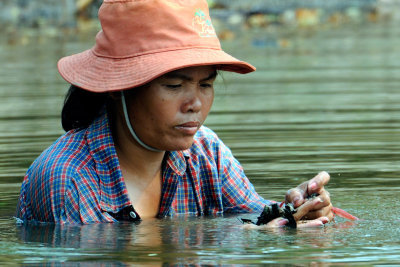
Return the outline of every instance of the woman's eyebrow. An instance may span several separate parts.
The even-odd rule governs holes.
[[[193,78],[184,74],[180,73],[176,73],[172,72],[164,75],[163,77],[167,79],[181,79],[187,81],[193,81]],[[207,81],[216,78],[217,74],[218,75],[217,71],[213,71],[209,76],[205,78],[200,80],[201,82],[203,81]]]
[[[215,71],[212,73],[207,77],[206,78],[201,80],[202,81],[206,81],[214,79],[217,77],[218,73],[219,72]]]

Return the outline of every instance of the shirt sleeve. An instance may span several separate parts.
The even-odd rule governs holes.
[[[45,178],[49,172],[49,171],[45,169],[41,163],[45,161],[46,157],[46,150],[39,158],[35,160],[28,170],[22,183],[19,200],[17,206],[16,217],[24,222],[54,222],[54,218],[51,206],[53,203],[50,198],[50,189],[51,189],[49,181]]]
[[[17,206],[16,217],[24,222],[53,222],[63,224],[78,224],[82,223],[79,216],[79,209],[76,209],[79,199],[77,190],[71,182],[70,176],[59,167],[51,164],[47,164],[45,157],[41,156],[34,162],[28,170],[24,178],[21,188],[19,200]]]
[[[270,205],[271,201],[264,199],[256,192],[254,187],[246,176],[242,167],[238,160],[233,156],[230,149],[220,141],[219,144],[219,166],[222,183],[222,188],[224,211],[226,213],[258,212],[262,211],[265,205]]]
[[[21,220],[24,221],[25,219],[25,218],[29,217],[27,204],[26,195],[26,189],[28,177],[27,178],[27,174],[24,178],[24,179],[21,186],[20,194],[17,205],[16,212],[16,218]]]

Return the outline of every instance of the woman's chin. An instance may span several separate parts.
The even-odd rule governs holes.
[[[167,149],[164,150],[169,151],[180,151],[189,149],[192,145],[194,141],[192,137],[190,141],[189,140],[184,142],[176,142],[172,144],[166,146]]]

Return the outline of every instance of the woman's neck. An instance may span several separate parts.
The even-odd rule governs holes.
[[[115,145],[117,153],[121,166],[127,168],[130,172],[142,177],[151,177],[161,169],[162,163],[165,155],[165,151],[160,152],[156,152],[150,151],[146,149],[141,146],[134,140],[133,140],[129,134],[129,132],[124,129],[117,129],[115,137]]]
[[[123,123],[119,123],[115,121],[113,132],[115,146],[119,161],[121,170],[131,203],[139,214],[141,218],[155,217],[158,213],[161,198],[162,180],[162,167],[165,151],[161,152],[155,152],[147,150],[141,146],[133,139]]]

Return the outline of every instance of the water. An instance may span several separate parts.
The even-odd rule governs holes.
[[[331,265],[354,264],[368,265],[399,264],[400,244],[399,175],[400,133],[400,74],[400,28],[393,24],[372,24],[361,27],[353,26],[297,32],[283,31],[279,34],[257,31],[239,37],[236,42],[224,44],[227,50],[255,64],[258,70],[255,74],[243,76],[224,73],[224,81],[219,81],[215,103],[206,124],[216,131],[243,164],[247,174],[260,194],[269,199],[282,200],[286,190],[311,177],[321,170],[329,171],[332,178],[328,188],[334,204],[363,219],[355,223],[339,219],[322,228],[299,230],[244,231],[237,217],[255,218],[258,214],[207,218],[182,217],[162,220],[148,220],[139,225],[123,224],[108,224],[77,226],[17,226],[12,218],[24,172],[36,156],[62,133],[59,116],[67,85],[58,75],[55,66],[59,57],[90,47],[90,43],[80,42],[78,38],[64,42],[60,39],[44,40],[37,38],[28,46],[0,45],[0,115],[0,264],[61,263],[93,265],[160,264],[262,264]],[[270,46],[284,42],[287,47]]]

